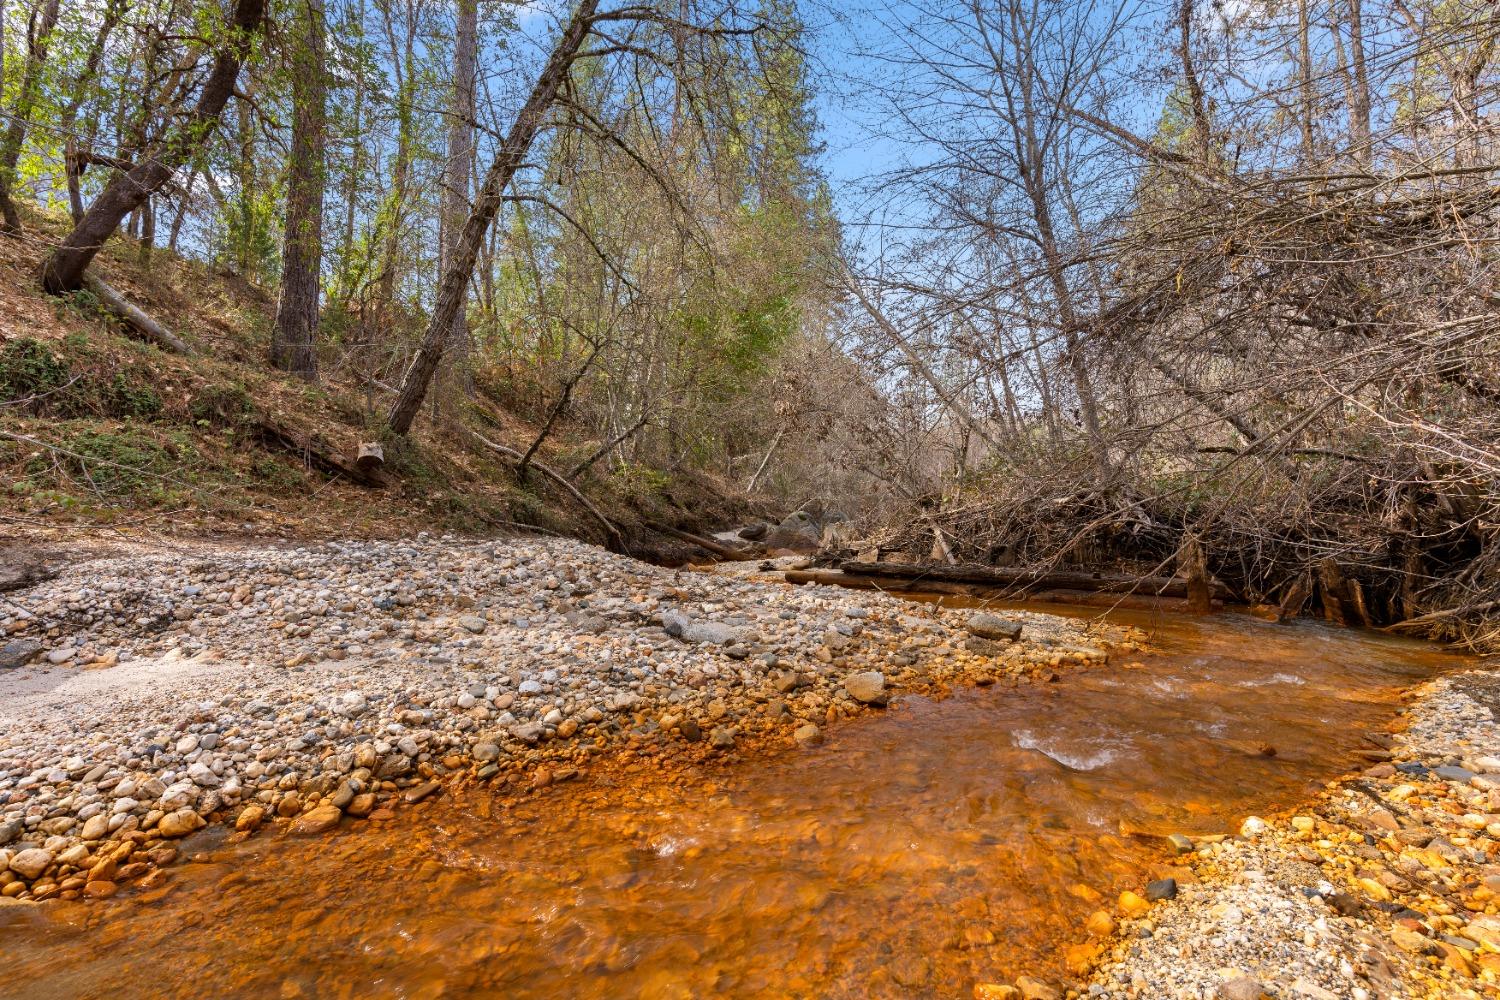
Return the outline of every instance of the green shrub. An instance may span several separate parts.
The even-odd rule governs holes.
[[[196,422],[210,426],[237,428],[250,422],[255,417],[255,407],[247,390],[237,382],[207,386],[194,395],[189,405],[190,413]]]
[[[120,419],[150,420],[159,415],[162,409],[162,399],[143,381],[134,381],[118,371],[103,389],[102,396],[107,411],[110,416]]]
[[[53,468],[54,456],[69,474],[92,486],[95,491],[106,498],[119,498],[132,495],[160,496],[168,493],[166,477],[180,478],[177,473],[183,459],[192,457],[191,446],[181,440],[170,448],[145,435],[92,430],[85,430],[69,436],[61,446],[73,454],[46,453],[32,460],[27,471],[32,475],[44,475]]]
[[[68,365],[53,354],[47,346],[36,340],[24,337],[8,342],[0,353],[0,403],[25,399],[55,390],[66,384],[70,374]]]

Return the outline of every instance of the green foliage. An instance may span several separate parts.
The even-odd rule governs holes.
[[[91,490],[108,499],[135,497],[159,501],[174,495],[166,477],[181,478],[178,472],[183,460],[196,458],[196,453],[184,435],[170,437],[166,445],[144,434],[87,429],[68,435],[61,446],[73,454],[45,453],[32,460],[27,472],[34,476],[44,475],[54,468],[54,458],[65,472],[86,484]]]
[[[296,470],[283,461],[273,456],[262,454],[255,457],[251,464],[251,471],[255,478],[268,486],[283,490],[297,489],[304,485],[304,479]]]
[[[8,342],[0,353],[0,402],[15,401],[55,391],[67,383],[70,369],[65,362],[54,355],[48,347],[35,339],[24,337]]]
[[[162,398],[142,379],[133,380],[125,373],[118,371],[103,389],[102,398],[109,415],[121,419],[149,420],[159,416],[162,410]]]
[[[196,393],[189,404],[190,413],[195,421],[203,425],[227,428],[238,428],[250,422],[255,416],[255,406],[246,388],[237,382],[207,386]]]

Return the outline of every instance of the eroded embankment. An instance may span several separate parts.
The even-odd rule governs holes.
[[[10,637],[0,657],[0,898],[20,901],[110,896],[124,888],[156,886],[180,838],[214,822],[231,822],[245,835],[272,821],[312,834],[360,818],[384,819],[452,784],[479,784],[513,793],[575,778],[617,747],[665,759],[717,759],[764,741],[815,743],[826,725],[887,701],[891,693],[1047,677],[1066,664],[1101,661],[1109,644],[1134,645],[1127,633],[1038,615],[1017,615],[1027,634],[1015,644],[970,636],[960,613],[825,588],[792,590],[755,581],[664,570],[564,540],[483,542],[421,537],[401,543],[349,542],[302,548],[144,547],[77,562],[49,584],[10,594],[0,624]]]

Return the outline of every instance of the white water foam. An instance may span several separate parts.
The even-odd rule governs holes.
[[[1074,770],[1090,771],[1106,765],[1118,757],[1118,748],[1101,747],[1091,752],[1081,752],[1076,749],[1063,749],[1038,738],[1029,730],[1018,730],[1013,733],[1014,744],[1023,749],[1035,750],[1063,765]]]
[[[1295,675],[1277,672],[1269,677],[1241,681],[1241,686],[1250,687],[1260,687],[1274,685],[1283,685],[1300,686],[1306,683],[1304,679]]]

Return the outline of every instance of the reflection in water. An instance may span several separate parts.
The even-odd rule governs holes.
[[[1429,647],[1307,625],[1277,627],[1233,615],[1152,623],[1160,655],[1071,674],[1055,685],[977,689],[940,702],[907,697],[881,716],[837,729],[823,747],[726,768],[662,775],[640,765],[608,771],[506,809],[477,792],[384,825],[347,825],[333,837],[305,840],[267,834],[235,847],[201,841],[209,861],[175,869],[170,893],[147,907],[132,901],[0,908],[0,994],[24,997],[769,997],[968,996],[973,983],[1061,969],[1061,954],[1098,898],[1136,887],[1168,861],[1152,834],[1223,832],[1248,813],[1289,808],[1353,762],[1362,734],[1390,721],[1399,689],[1455,661]]]

